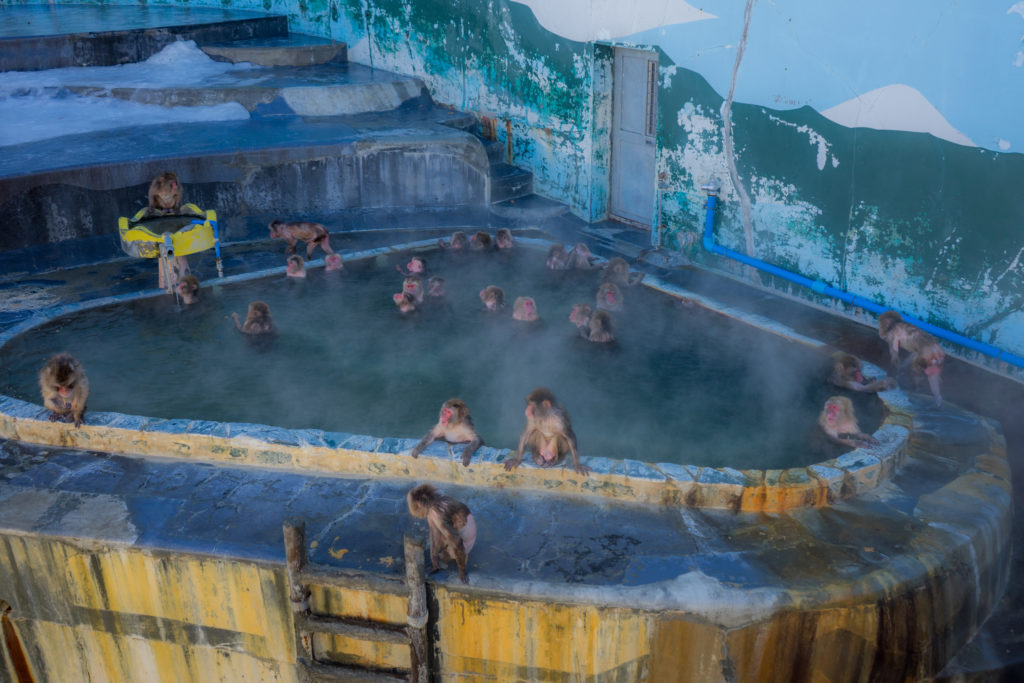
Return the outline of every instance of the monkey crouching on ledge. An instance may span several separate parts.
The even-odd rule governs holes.
[[[52,411],[49,420],[56,421],[73,422],[75,427],[80,427],[84,420],[84,414],[89,393],[89,383],[85,372],[80,362],[68,353],[60,353],[50,357],[39,372],[38,378],[44,406]]]

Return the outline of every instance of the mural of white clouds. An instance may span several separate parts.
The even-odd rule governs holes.
[[[658,27],[717,18],[681,0],[641,0],[634,2],[623,2],[619,0],[517,0],[532,10],[540,24],[553,33],[575,41],[609,40],[626,36]]]
[[[967,136],[955,129],[921,93],[912,87],[901,84],[892,84],[868,92],[821,112],[823,116],[841,125],[852,128],[863,127],[881,130],[893,130],[928,133],[957,144],[968,146],[977,146]]]

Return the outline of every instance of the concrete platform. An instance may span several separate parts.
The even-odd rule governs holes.
[[[211,57],[217,60],[235,63],[246,62],[264,66],[304,66],[334,62],[342,63],[347,61],[347,48],[346,43],[308,35],[291,33],[285,37],[259,38],[201,46],[202,50]]]
[[[116,65],[144,60],[175,40],[195,40],[199,45],[229,41],[287,35],[287,17],[244,10],[123,5],[63,5],[57,8],[51,5],[0,5],[0,71],[26,71],[73,66]]]

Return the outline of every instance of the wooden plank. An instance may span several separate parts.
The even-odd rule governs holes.
[[[405,683],[409,680],[407,675],[352,667],[344,665],[312,660],[305,658],[300,658],[297,663],[307,671],[306,680],[352,683]]]
[[[337,635],[360,640],[408,645],[409,641],[405,626],[380,622],[375,622],[352,618],[336,617],[307,614],[295,614],[294,619],[296,630]]]

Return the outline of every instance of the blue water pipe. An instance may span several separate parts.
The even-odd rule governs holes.
[[[715,254],[729,258],[786,280],[806,287],[817,293],[829,296],[880,315],[885,312],[894,309],[880,305],[872,301],[831,286],[819,280],[815,280],[799,275],[733,250],[715,244],[713,232],[714,219],[717,197],[721,187],[717,179],[713,179],[700,187],[707,195],[703,245],[705,249]],[[1024,368],[1024,358],[988,344],[974,340],[938,327],[900,312],[904,320],[936,336],[1015,366]]]

